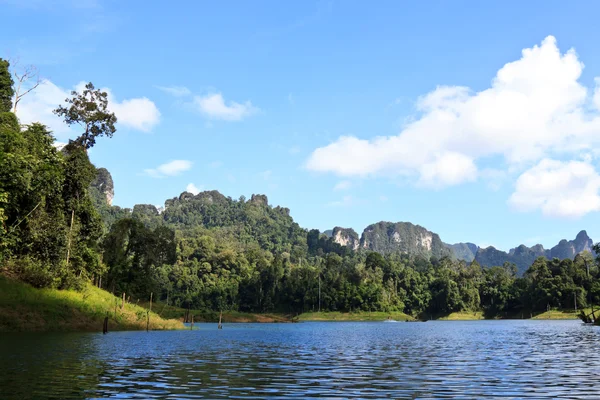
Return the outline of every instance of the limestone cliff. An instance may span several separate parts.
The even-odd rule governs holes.
[[[354,250],[358,249],[360,245],[360,240],[358,234],[351,228],[347,228],[335,227],[332,232],[332,237],[334,242],[339,244],[350,248]]]
[[[96,178],[91,182],[91,187],[96,189],[103,200],[105,200],[107,205],[111,206],[113,201],[114,195],[114,184],[110,172],[105,168],[98,168]]]
[[[406,222],[400,222],[394,223],[382,221],[376,224],[369,225],[362,234],[360,246],[364,249],[378,252],[384,254],[388,254],[397,252],[401,253],[428,256],[441,257],[451,255],[450,250],[445,247],[437,234],[429,231],[421,226]]]

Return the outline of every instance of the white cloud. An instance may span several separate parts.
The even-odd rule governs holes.
[[[539,209],[545,215],[563,217],[580,217],[590,212],[600,210],[600,177],[591,164],[579,161],[560,161],[548,159],[544,159],[536,165],[522,174],[517,180],[515,191],[509,199],[509,204],[519,211],[531,211]]]
[[[21,123],[24,124],[39,122],[47,126],[56,136],[64,138],[68,136],[71,131],[69,127],[62,122],[61,118],[53,114],[53,110],[57,108],[69,95],[68,91],[64,90],[48,80],[43,80],[37,88],[22,98],[17,107],[17,114]]]
[[[189,183],[186,188],[186,191],[192,193],[193,195],[197,195],[199,192],[203,190],[203,188],[202,186],[198,187],[194,184],[193,183]]]
[[[177,97],[183,97],[188,96],[192,93],[191,92],[187,87],[181,86],[156,86],[158,89],[170,95]]]
[[[60,118],[53,114],[54,110],[70,96],[70,91],[59,87],[49,80],[44,80],[40,85],[21,100],[17,108],[17,114],[21,123],[26,124],[37,122],[47,125],[58,138],[67,138],[78,134],[76,128],[72,129],[65,125]],[[101,88],[108,93],[109,109],[114,112],[118,120],[117,125],[147,132],[160,122],[160,112],[154,103],[145,97],[129,99],[118,102],[110,89]],[[81,92],[85,86],[85,82],[81,82],[75,86],[75,90]]]
[[[423,165],[420,168],[420,179],[419,184],[423,186],[434,187],[438,188],[441,187],[455,185],[468,181],[474,181],[477,176],[477,168],[471,158],[460,153],[448,152],[439,156],[433,161]]]
[[[386,196],[384,195],[380,195],[382,196],[379,196],[379,200],[382,202],[386,202],[390,199]]]
[[[339,182],[334,186],[334,190],[338,191],[345,190],[349,189],[352,185],[351,181],[347,180],[343,180]]]
[[[254,107],[249,100],[242,104],[230,100],[227,105],[221,93],[215,93],[204,96],[195,96],[193,103],[196,108],[203,114],[208,117],[213,119],[233,121],[238,121],[255,114],[260,111],[258,108]]]
[[[118,124],[124,125],[134,129],[146,132],[150,131],[153,127],[159,123],[160,117],[161,114],[155,104],[150,100],[144,97],[135,99],[125,100],[119,103],[113,100],[109,105],[117,117]]]
[[[345,177],[363,177],[387,175],[403,175],[415,178],[417,184],[436,187],[455,185],[474,180],[478,175],[478,160],[499,156],[510,170],[521,170],[526,166],[554,154],[566,155],[578,153],[600,143],[600,90],[597,86],[593,97],[588,95],[589,90],[578,82],[583,66],[574,50],[561,53],[554,38],[550,35],[538,46],[523,50],[521,59],[505,65],[498,71],[489,88],[475,93],[468,88],[456,86],[441,86],[416,101],[418,114],[409,121],[397,136],[379,137],[367,140],[345,135],[328,145],[314,150],[305,165],[308,170],[333,173]],[[589,107],[590,101],[595,103],[595,109]]]
[[[173,160],[169,162],[161,165],[155,168],[143,170],[145,173],[151,177],[160,178],[168,176],[175,176],[180,174],[185,171],[189,170],[192,166],[192,162],[187,160]]]

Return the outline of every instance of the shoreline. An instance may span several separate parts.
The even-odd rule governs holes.
[[[143,330],[173,330],[184,329],[184,325],[180,321],[162,318],[158,315],[132,303],[124,302],[110,293],[89,284],[81,291],[50,289],[37,289],[30,285],[0,274],[0,332],[103,332],[104,317],[108,316],[108,331]]]

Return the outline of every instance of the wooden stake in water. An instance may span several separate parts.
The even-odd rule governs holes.
[[[152,301],[153,293],[151,292],[150,300],[149,309],[147,312],[147,331],[149,331],[150,311],[151,312],[152,305]]]
[[[221,310],[219,320],[218,329],[222,329],[222,312]]]
[[[108,332],[108,316],[109,312],[107,310],[106,316],[103,323],[103,334],[109,333]]]
[[[191,319],[191,324],[190,329],[193,330],[194,321],[194,317],[192,314]]]

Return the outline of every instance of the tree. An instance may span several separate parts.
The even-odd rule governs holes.
[[[9,69],[10,63],[6,60],[0,58],[0,112],[10,112],[12,107],[12,99],[14,95],[13,85],[13,81]]]
[[[86,150],[94,146],[97,137],[106,136],[111,138],[116,130],[114,125],[117,121],[116,115],[108,110],[108,94],[98,89],[96,90],[91,82],[85,85],[85,88],[81,94],[75,91],[71,92],[72,97],[65,100],[67,107],[61,105],[53,112],[58,116],[62,117],[67,125],[79,124],[84,128],[84,132],[74,141]]]
[[[18,104],[23,97],[38,87],[41,83],[38,70],[34,65],[29,65],[18,69],[14,71],[14,75],[17,83],[16,88],[14,95],[14,106],[12,111],[16,114]],[[34,80],[33,84],[29,85],[28,83],[30,80]],[[15,62],[15,68],[18,63],[19,62]]]

